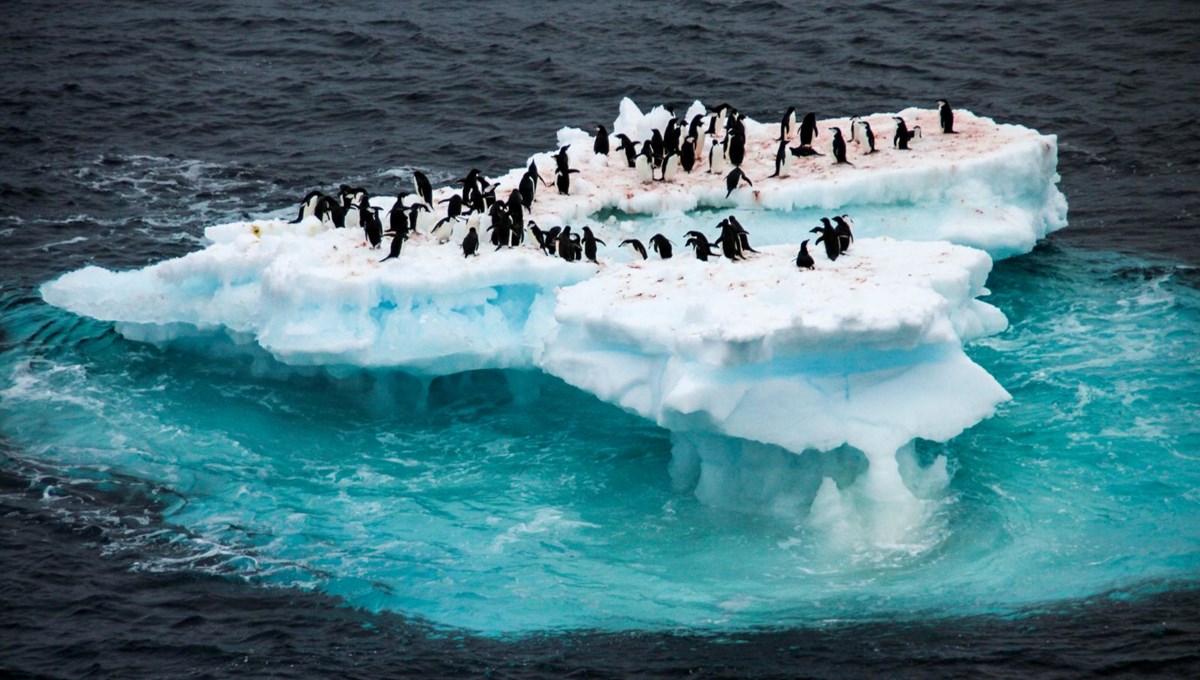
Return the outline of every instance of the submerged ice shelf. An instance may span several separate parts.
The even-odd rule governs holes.
[[[1055,138],[960,111],[956,136],[927,132],[908,152],[889,148],[887,115],[872,116],[879,152],[867,156],[851,146],[852,167],[832,165],[828,155],[795,159],[788,178],[769,178],[778,126],[747,121],[747,172],[756,184],[727,194],[723,178],[698,171],[671,182],[642,182],[619,154],[593,155],[591,136],[570,128],[559,132],[575,174],[570,196],[542,188],[529,216],[543,227],[589,224],[608,245],[597,263],[568,263],[527,245],[464,259],[456,243],[437,244],[424,233],[411,238],[398,261],[380,262],[381,252],[367,248],[360,230],[325,229],[314,217],[302,221],[262,220],[209,227],[206,249],[127,273],[87,267],[42,286],[45,301],[76,313],[112,322],[128,338],[156,342],[220,332],[261,347],[286,364],[391,367],[430,377],[486,368],[538,368],[668,428],[674,433],[676,485],[716,505],[749,507],[728,497],[731,488],[767,512],[839,505],[860,518],[865,539],[876,545],[898,542],[923,513],[916,474],[904,455],[913,439],[946,440],[990,415],[1008,393],[963,353],[963,343],[1005,328],[1003,314],[981,300],[992,257],[1028,251],[1045,234],[1065,225],[1066,203],[1057,186]],[[621,239],[663,232],[680,244],[687,229],[709,231],[725,210],[737,212],[760,252],[743,261],[699,261],[681,246],[672,260],[633,261],[613,247]],[[747,461],[837,450],[867,462],[860,473],[810,485],[804,492],[763,483],[761,469]],[[816,252],[816,271],[797,270],[794,253],[819,214],[853,214],[858,241],[835,263]],[[670,115],[660,108],[644,115],[626,99],[612,129],[640,140]],[[912,124],[935,130],[936,112],[909,108],[901,113]],[[506,197],[523,170],[496,179]],[[555,166],[548,153],[533,158],[543,170]],[[373,198],[386,212],[395,199]],[[435,201],[455,192],[442,187]]]

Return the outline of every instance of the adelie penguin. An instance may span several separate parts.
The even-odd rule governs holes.
[[[622,133],[615,135],[621,142],[617,149],[624,152],[627,162],[629,168],[634,168],[638,151],[636,143],[631,140],[627,135]]]
[[[636,172],[641,182],[645,183],[649,183],[653,181],[653,172],[654,168],[652,144],[648,141],[643,143],[641,152],[637,156],[635,163]]]
[[[437,244],[442,244],[451,240],[455,223],[457,219],[456,217],[445,217],[438,221],[431,231],[430,234]]]
[[[396,259],[399,257],[404,241],[407,240],[407,232],[387,232],[392,234],[389,253],[381,262],[385,262],[392,259]]]
[[[651,247],[659,254],[663,260],[672,258],[672,242],[661,234],[655,234],[650,240]]]
[[[847,251],[854,240],[850,225],[849,218],[845,215],[841,216],[836,216],[833,218],[836,225],[835,232],[839,240],[839,250],[843,253]]]
[[[790,106],[785,113],[780,124],[780,138],[775,141],[786,142],[792,138],[796,133],[796,125],[797,127],[796,115],[794,106]]]
[[[942,99],[937,101],[938,107],[940,128],[944,134],[957,134],[953,128],[954,120],[954,114],[947,100]]]
[[[477,256],[478,254],[479,243],[478,234],[476,228],[472,226],[469,230],[461,245],[464,257]]]
[[[729,198],[733,190],[737,189],[743,178],[749,186],[754,187],[751,181],[740,168],[736,167],[725,177],[725,184],[727,188],[726,198]]]
[[[428,206],[433,206],[432,189],[431,183],[427,176],[422,171],[414,171],[413,176],[413,181],[417,196]]]
[[[662,171],[660,181],[673,182],[677,173],[680,162],[680,155],[674,151],[667,151],[662,167]]]
[[[785,138],[784,140],[780,140],[774,160],[775,168],[774,173],[768,177],[788,177],[790,174],[790,158],[788,152],[788,143]]]
[[[840,240],[835,229],[830,223],[829,218],[820,218],[824,226],[811,229],[809,233],[816,233],[820,234],[814,245],[823,243],[825,248],[826,254],[830,261],[835,261],[841,253]]]
[[[796,259],[796,264],[798,268],[805,269],[815,269],[815,261],[809,253],[807,247],[810,240],[805,240],[801,242],[801,247]]]
[[[637,239],[626,239],[620,243],[620,247],[628,249],[643,260],[648,260],[648,252],[642,243]]]
[[[690,231],[685,234],[688,237],[684,245],[693,247],[697,259],[703,261],[707,261],[710,255],[719,254],[712,251],[712,247],[707,238],[704,234],[698,231]]]
[[[596,126],[596,135],[593,147],[594,154],[608,155],[610,151],[609,138],[608,132],[605,126],[601,124]]]
[[[568,262],[575,261],[577,259],[575,249],[571,237],[571,227],[567,224],[558,235],[556,241],[556,250],[560,258]]]
[[[382,241],[382,234],[383,230],[381,221],[379,215],[381,208],[368,205],[365,198],[360,204],[360,211],[364,216],[362,220],[365,235],[372,249],[379,248]]]
[[[595,237],[590,227],[584,225],[583,230],[584,234],[582,240],[584,254],[587,260],[594,263],[597,263],[596,257],[597,253],[596,243],[607,245],[604,241]]]
[[[834,127],[830,129],[834,135],[832,142],[832,152],[835,160],[835,164],[847,164],[852,165],[846,158],[846,143],[839,128]]]
[[[732,221],[727,218],[720,223],[721,234],[713,245],[719,245],[724,256],[731,261],[735,261],[743,258],[738,228]]]
[[[291,223],[298,223],[307,217],[314,215],[321,198],[325,195],[320,190],[313,190],[308,193],[302,201],[299,208],[298,217]]]
[[[896,129],[893,141],[893,146],[900,150],[909,150],[908,143],[915,137],[920,137],[920,126],[915,126],[910,130],[902,117],[894,117],[896,124]]]
[[[564,172],[560,169],[556,169],[556,179],[555,183],[560,195],[569,195],[570,191],[570,175],[573,174],[581,172],[576,169],[570,169]]]

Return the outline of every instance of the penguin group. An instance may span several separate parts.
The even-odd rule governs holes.
[[[371,203],[367,189],[342,184],[335,196],[312,190],[301,201],[295,223],[314,216],[328,229],[361,229],[368,248],[381,250],[385,237],[390,237],[388,253],[380,262],[400,259],[403,246],[414,234],[441,245],[451,243],[460,224],[466,226],[458,245],[466,258],[478,256],[486,243],[496,250],[525,246],[527,233],[544,254],[570,262],[598,262],[598,245],[608,246],[586,226],[576,233],[569,224],[543,231],[531,217],[539,188],[554,187],[560,195],[571,195],[572,177],[581,171],[570,166],[569,143],[553,153],[553,179],[545,178],[533,160],[505,197],[498,186],[475,168],[453,182],[461,189],[435,203],[432,183],[425,173],[414,170],[411,190],[400,190],[387,213]],[[647,139],[635,140],[622,133],[611,136],[604,125],[596,125],[592,153],[607,157],[614,151],[643,183],[674,182],[681,174],[702,173],[724,176],[727,198],[744,187],[755,187],[743,166],[746,159],[746,115],[726,102],[684,119],[677,117],[671,106],[665,126],[652,129]],[[772,178],[789,177],[795,158],[826,156],[813,146],[820,135],[815,112],[808,112],[798,120],[794,105],[780,119]],[[698,230],[684,234],[684,242],[701,261],[717,255],[736,262],[755,252],[749,245],[748,233],[733,215],[718,223],[719,234],[713,240]],[[847,142],[857,145],[863,155],[877,153],[876,133],[865,119],[850,118],[848,141],[839,127],[832,127],[829,151],[833,164],[849,164]],[[846,252],[853,240],[848,216],[822,217],[822,226],[811,230],[831,261]],[[624,239],[619,245],[630,250],[635,258],[649,259],[651,250],[664,260],[672,256],[674,242],[658,233],[645,245],[636,239]],[[922,135],[920,126],[909,127],[903,117],[896,116],[891,146],[898,151],[910,151],[910,143]],[[955,134],[953,112],[946,100],[938,100],[938,118],[943,134]],[[815,266],[805,240],[795,262],[803,269]]]

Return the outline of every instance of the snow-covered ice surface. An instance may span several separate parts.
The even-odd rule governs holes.
[[[575,169],[570,196],[543,187],[529,216],[543,227],[589,224],[606,243],[598,264],[565,262],[526,246],[495,251],[485,243],[479,258],[461,256],[462,228],[447,245],[416,234],[394,262],[367,248],[360,230],[324,230],[313,217],[297,224],[270,219],[208,227],[209,247],[182,257],[126,273],[86,267],[42,286],[47,303],[108,322],[129,338],[154,342],[218,333],[259,346],[284,363],[296,365],[394,367],[431,377],[484,368],[539,368],[673,431],[675,485],[715,505],[760,510],[855,518],[866,542],[898,546],[923,515],[922,488],[937,484],[938,470],[918,470],[909,454],[913,439],[947,440],[991,414],[1007,392],[963,353],[963,343],[1005,328],[1004,315],[981,300],[992,257],[1028,251],[1045,234],[1066,224],[1066,202],[1057,187],[1055,138],[957,111],[956,136],[938,133],[935,111],[907,109],[900,114],[926,132],[907,152],[890,148],[891,115],[867,116],[876,132],[878,153],[866,155],[852,143],[849,167],[831,164],[828,127],[850,128],[847,120],[822,121],[815,147],[827,155],[795,159],[788,178],[770,178],[779,126],[747,121],[747,159],[742,166],[755,184],[727,194],[723,177],[699,171],[665,182],[643,183],[615,150],[608,158],[592,154],[592,137],[574,128],[559,131]],[[743,261],[697,261],[683,243],[683,231],[697,228],[715,237],[713,225],[726,214],[738,214],[760,252]],[[815,247],[816,270],[802,272],[793,264],[798,245],[821,215],[844,214],[853,216],[858,241],[834,263]],[[634,262],[615,243],[660,232],[677,242],[675,259]],[[640,141],[669,115],[661,108],[644,115],[627,99],[612,129]],[[761,461],[796,455],[819,464],[797,483]],[[497,179],[501,198],[514,188],[524,167]],[[533,157],[545,176],[555,167],[548,153]],[[387,210],[395,199],[375,197],[371,202]],[[455,191],[442,187],[435,201]]]

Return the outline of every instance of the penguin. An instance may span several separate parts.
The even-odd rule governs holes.
[[[389,260],[399,258],[404,241],[407,240],[407,233],[396,232],[392,236],[389,253],[383,260],[380,260],[381,263]]]
[[[583,255],[583,249],[579,235],[572,233],[569,237],[568,246],[572,254],[572,261],[578,261],[582,259]]]
[[[315,215],[317,207],[324,194],[318,190],[313,190],[306,195],[300,204],[297,218],[291,223],[298,223],[307,217]]]
[[[322,223],[325,228],[343,228],[343,210],[331,196],[325,195],[318,199],[315,209],[314,214]]]
[[[863,155],[875,153],[877,150],[875,146],[875,137],[868,121],[857,119],[852,119],[851,124],[851,141],[854,141],[856,129],[861,129],[863,133],[863,140],[868,149]]]
[[[727,190],[726,198],[729,198],[733,190],[738,188],[740,181],[744,179],[749,186],[754,186],[751,181],[739,167],[735,167],[725,178],[725,183]]]
[[[342,225],[344,228],[355,229],[362,227],[363,223],[363,217],[358,204],[352,204],[344,208],[342,215]]]
[[[527,226],[529,230],[533,235],[540,251],[545,251],[546,249],[547,232],[543,231],[533,220],[530,220]]]
[[[610,153],[609,136],[606,127],[601,124],[596,126],[596,135],[593,147],[594,153],[606,156]]]
[[[427,176],[422,171],[414,171],[413,176],[414,185],[417,195],[428,206],[433,206],[432,190],[432,186]]]
[[[709,152],[710,174],[724,174],[727,160],[725,143],[714,140],[710,148]]]
[[[819,233],[820,235],[813,245],[824,243],[826,254],[831,261],[835,261],[840,254],[840,240],[836,233],[835,229],[830,223],[829,219],[824,217],[820,219],[825,226],[814,228],[809,233]]]
[[[437,244],[442,244],[451,240],[453,233],[455,223],[458,219],[455,217],[445,217],[438,221],[431,231],[430,234]]]
[[[525,222],[524,208],[521,193],[517,190],[512,190],[506,203],[506,208],[514,224],[520,229]]]
[[[713,245],[719,244],[723,255],[728,259],[732,261],[743,259],[737,229],[730,220],[727,218],[718,225],[722,232]]]
[[[465,257],[478,256],[479,239],[476,228],[473,225],[469,230],[461,245]]]
[[[569,158],[567,152],[570,146],[569,144],[561,147],[553,157],[555,161],[557,173],[567,173],[570,171],[569,164]]]
[[[839,128],[834,127],[830,130],[835,134],[832,143],[832,152],[835,160],[835,164],[852,164],[847,161],[846,156],[846,143]]]
[[[557,239],[556,248],[559,257],[567,262],[571,262],[575,260],[575,251],[571,239],[571,227],[567,224],[558,235]]]
[[[815,112],[809,112],[804,117],[800,129],[800,147],[811,147],[813,140],[819,133],[816,123],[816,119]]]
[[[490,214],[491,220],[490,226],[486,230],[491,232],[490,242],[498,250],[502,247],[507,246],[511,247],[511,237],[510,232],[512,225],[511,219],[501,204],[497,204],[492,207]]]
[[[788,143],[786,139],[780,140],[774,160],[775,167],[774,173],[768,177],[788,177],[790,174],[790,165],[788,153]]]
[[[839,240],[839,249],[841,253],[846,252],[854,239],[847,216],[835,216],[833,219],[836,224],[835,232]]]
[[[665,151],[665,144],[663,136],[658,129],[654,129],[649,143],[652,153],[653,166],[657,168],[661,166]],[[645,151],[645,145],[643,145],[643,154]]]
[[[537,186],[536,175],[532,172],[526,172],[522,177],[518,185],[517,191],[521,193],[521,202],[526,212],[531,212]]]
[[[654,235],[650,240],[651,247],[660,255],[661,259],[670,259],[672,256],[672,242],[660,233]]]
[[[727,155],[730,162],[734,167],[740,167],[745,157],[745,150],[746,140],[744,128],[738,127],[734,127],[726,137]]]
[[[560,195],[569,195],[570,185],[570,174],[579,173],[579,170],[575,169],[569,169],[565,171],[558,169],[556,172],[556,186]]]
[[[379,248],[382,241],[382,234],[383,230],[381,221],[379,215],[381,208],[368,205],[365,197],[360,204],[359,210],[363,217],[362,221],[365,235],[372,249]]]
[[[691,173],[697,158],[697,138],[690,135],[684,139],[679,156],[679,163],[686,173]]]
[[[823,154],[817,151],[810,146],[803,146],[790,147],[789,151],[793,157],[823,156]]]
[[[367,197],[367,191],[360,187],[351,187],[343,183],[339,188],[339,198],[343,208],[353,205],[358,205],[362,199]]]
[[[615,136],[622,142],[617,148],[624,152],[629,168],[634,168],[637,154],[637,145],[626,135],[622,133]]]
[[[909,150],[908,143],[915,137],[920,137],[920,126],[915,126],[911,131],[907,126],[904,120],[900,117],[894,117],[896,124],[896,129],[893,141],[894,147],[900,150]]]
[[[706,135],[701,128],[704,118],[704,114],[697,114],[693,118],[688,131],[687,137],[693,139],[693,157],[692,162],[693,166],[698,163],[702,162],[705,152],[704,148],[705,144]]]
[[[557,256],[558,238],[563,228],[556,226],[545,232],[544,231],[545,243],[544,249],[547,255],[552,256]]]
[[[653,152],[651,142],[648,141],[643,143],[641,151],[636,159],[635,166],[637,174],[642,183],[650,183],[653,179]]]
[[[780,123],[780,138],[776,141],[786,142],[792,138],[796,132],[796,118],[794,106],[789,106]]]
[[[668,151],[663,161],[661,181],[669,182],[673,182],[677,173],[680,162],[680,157],[678,153],[674,151]]]
[[[957,134],[953,128],[954,120],[954,114],[946,99],[941,99],[937,101],[938,107],[940,126],[944,134]]]
[[[584,234],[582,240],[583,247],[586,258],[589,262],[597,263],[596,256],[597,252],[596,243],[607,245],[604,241],[595,237],[590,227],[584,225],[583,230]]]
[[[642,260],[648,260],[648,254],[643,244],[637,239],[626,239],[620,243],[620,247],[628,247],[627,249],[640,256]]]
[[[447,217],[454,218],[462,214],[464,205],[464,201],[462,196],[457,194],[452,194],[449,198],[438,201],[438,204],[447,204]]]
[[[417,232],[418,220],[418,214],[420,211],[431,212],[430,208],[425,203],[415,203],[408,207],[408,220],[407,218],[409,232]]]
[[[712,250],[709,242],[707,238],[703,233],[696,231],[690,231],[685,234],[688,238],[684,244],[693,247],[697,259],[703,261],[707,261],[709,256],[715,254]]]
[[[681,129],[677,120],[673,117],[668,123],[664,135],[664,160],[667,154],[675,153],[678,154],[680,147]]]
[[[734,215],[728,218],[732,226],[736,228],[736,235],[739,241],[739,245],[741,252],[748,252],[759,253],[749,245],[748,232],[740,223]]]
[[[815,261],[809,253],[807,247],[810,240],[806,240],[802,241],[800,250],[796,258],[796,264],[798,268],[805,269],[815,269]]]

